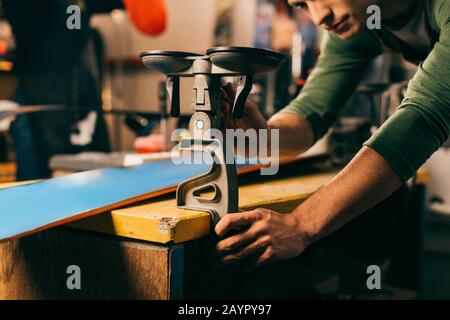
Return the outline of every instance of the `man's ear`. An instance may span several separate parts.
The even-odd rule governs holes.
[[[165,31],[167,23],[167,11],[165,3],[165,0],[123,0],[126,9],[136,28],[142,32],[148,35],[155,36],[160,34]]]

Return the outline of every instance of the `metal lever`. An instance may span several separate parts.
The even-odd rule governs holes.
[[[170,101],[170,112],[172,117],[179,117],[180,115],[180,80],[179,76],[168,76],[166,82],[166,87],[167,91]]]
[[[233,106],[232,114],[233,118],[237,118],[238,119],[243,117],[245,106],[246,101],[251,91],[253,83],[253,77],[251,76],[246,75],[244,76],[240,76],[238,80],[238,84],[235,99]]]
[[[213,163],[210,170],[206,173],[183,182],[178,186],[176,194],[177,206],[181,208],[204,211],[209,212],[212,216],[212,220],[214,225],[225,215],[229,213],[238,211],[238,196],[237,173],[234,163],[227,164],[225,160],[225,148],[222,142],[215,139],[205,140],[185,139],[180,145],[180,149],[188,152],[191,156],[195,153],[203,153],[199,155],[204,159],[204,153],[207,153]],[[204,195],[205,192],[212,192],[212,195]]]

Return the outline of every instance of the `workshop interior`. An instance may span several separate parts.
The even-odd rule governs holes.
[[[329,32],[317,26],[307,11],[294,6],[292,0],[0,0],[0,300],[78,299],[195,300],[226,299],[401,300],[450,299],[450,142],[443,143],[415,174],[382,201],[373,205],[336,231],[312,243],[300,253],[258,265],[258,251],[239,258],[243,251],[225,256],[234,259],[217,268],[218,247],[252,226],[244,224],[224,237],[215,233],[235,214],[276,212],[277,217],[291,214],[341,174],[370,137],[394,115],[407,94],[409,82],[420,68],[393,50],[386,50],[367,64],[356,87],[334,118],[327,113],[330,128],[308,149],[270,163],[278,166],[274,174],[262,174],[268,163],[248,155],[238,155],[226,135],[228,127],[248,129],[249,124],[260,122],[248,116],[249,102],[264,120],[272,119],[307,89],[310,76],[317,72],[316,66]],[[189,163],[197,154],[212,161]],[[290,132],[290,140],[300,139],[304,132]],[[283,238],[284,229],[277,230],[274,237]],[[311,99],[322,102],[322,94]]]

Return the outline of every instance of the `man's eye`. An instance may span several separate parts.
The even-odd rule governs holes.
[[[302,2],[297,2],[299,3],[296,3],[295,2],[294,7],[302,9],[307,9],[308,7],[308,5],[306,3]]]

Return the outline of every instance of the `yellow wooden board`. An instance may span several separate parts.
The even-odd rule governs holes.
[[[41,180],[31,180],[29,181],[15,182],[1,183],[0,185],[0,189],[5,189],[7,188],[19,186],[29,184],[36,182],[38,182]]]
[[[116,210],[98,216],[92,217],[72,223],[68,226],[77,228],[159,243],[180,243],[199,238],[209,234],[211,230],[209,213],[178,209],[176,205],[176,200],[173,198],[155,199],[147,203]],[[288,178],[243,186],[239,188],[240,210],[250,210],[262,207],[284,212],[289,212],[307,198],[325,183],[337,174],[337,170],[323,173],[306,175],[305,176]]]
[[[69,224],[68,226],[76,228],[158,243],[181,243],[202,237],[210,233],[211,229],[211,220],[208,213],[196,211],[178,209],[173,194],[162,198],[153,199],[143,204],[139,204],[116,210]],[[262,207],[281,212],[288,212],[297,206],[311,195],[324,184],[336,175],[338,170],[286,178],[241,186],[239,191],[240,210],[250,210]],[[416,183],[428,184],[428,171],[422,167],[417,174]],[[13,186],[24,183],[15,183],[13,184],[1,184],[0,188]]]

